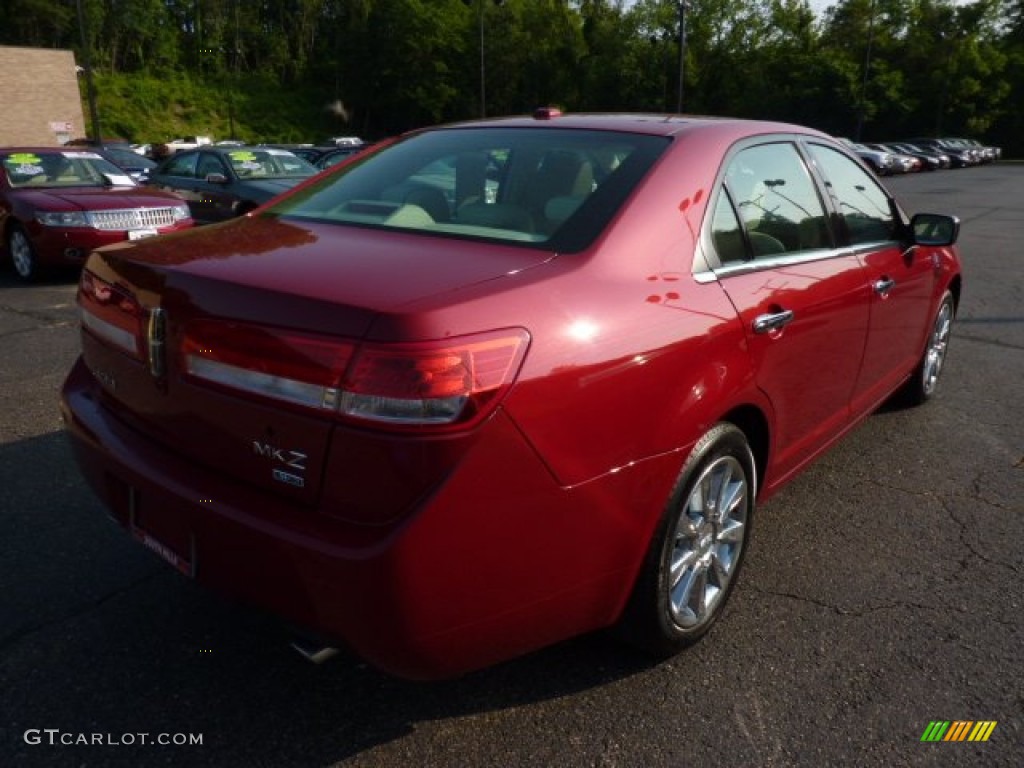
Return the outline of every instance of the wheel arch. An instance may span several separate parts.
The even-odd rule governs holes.
[[[755,467],[757,473],[755,495],[759,495],[764,484],[770,451],[770,426],[767,418],[761,409],[756,406],[748,404],[736,407],[723,415],[719,421],[731,423],[744,433],[754,457]]]
[[[952,277],[947,289],[952,293],[954,305],[954,313],[958,315],[962,286],[962,276],[958,273]]]
[[[11,234],[14,229],[20,227],[24,227],[12,213],[2,217],[2,228],[0,228],[0,252],[5,253],[9,252],[8,241]]]

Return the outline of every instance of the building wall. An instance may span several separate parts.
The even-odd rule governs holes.
[[[0,145],[17,146],[56,146],[86,135],[86,131],[76,66],[73,51],[63,50],[0,46]]]

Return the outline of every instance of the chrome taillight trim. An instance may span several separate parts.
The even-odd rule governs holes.
[[[139,352],[136,338],[134,334],[107,321],[90,312],[86,308],[81,308],[79,313],[82,326],[90,331],[98,337],[118,348],[134,356],[138,356]]]
[[[247,369],[211,360],[197,355],[191,354],[186,356],[187,372],[192,376],[225,386],[315,409],[336,411],[339,393],[337,389],[286,378]]]

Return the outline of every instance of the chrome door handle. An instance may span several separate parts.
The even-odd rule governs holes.
[[[763,314],[756,317],[753,322],[753,331],[757,334],[766,334],[780,329],[794,320],[794,313],[790,310],[779,311],[779,312]]]
[[[896,283],[893,279],[887,277],[877,280],[873,285],[874,291],[880,295],[884,296],[890,292]]]

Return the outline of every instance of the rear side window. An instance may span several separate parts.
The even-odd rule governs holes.
[[[896,239],[898,222],[889,198],[869,173],[859,164],[837,150],[818,144],[809,144],[809,150],[826,178],[826,186],[843,221],[851,244],[856,245]]]
[[[196,177],[196,168],[198,157],[198,153],[187,153],[183,154],[178,154],[168,160],[165,164],[159,171],[160,174],[167,175],[190,178]]]
[[[373,154],[269,209],[271,214],[361,226],[538,245],[569,252],[585,248],[607,224],[669,142],[663,137],[628,133],[564,129],[469,128],[436,130],[415,135]]]
[[[805,163],[795,146],[787,141],[755,146],[741,151],[733,157],[726,172],[725,187],[745,240],[746,258],[755,258],[794,253],[830,247],[831,242],[825,209]],[[716,244],[723,262],[735,260],[738,237],[728,234],[729,218],[724,211],[716,210],[714,223]],[[719,207],[726,196],[720,194]]]

